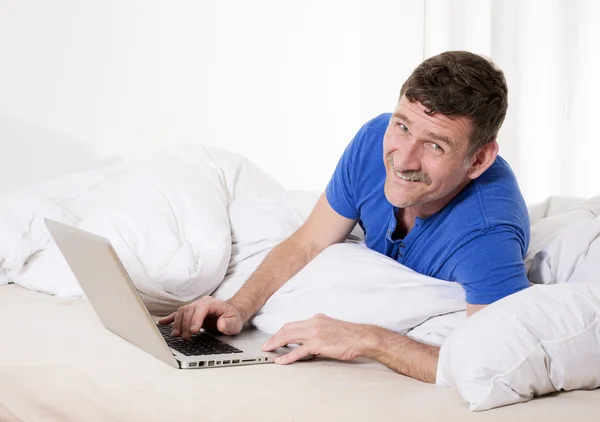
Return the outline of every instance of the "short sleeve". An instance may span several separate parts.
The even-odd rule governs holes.
[[[346,148],[340,159],[332,176],[326,188],[326,196],[330,206],[339,214],[350,219],[357,219],[360,215],[356,202],[356,187],[355,180],[356,164],[358,161],[358,155],[360,151],[360,147],[363,143],[363,139],[366,135],[367,128],[368,124],[361,128],[354,138]]]
[[[461,246],[450,256],[445,265],[449,265],[450,278],[462,285],[466,293],[467,303],[475,305],[486,305],[529,287],[521,246],[523,242],[519,239],[517,231],[508,227],[496,227],[496,228],[488,230]]]

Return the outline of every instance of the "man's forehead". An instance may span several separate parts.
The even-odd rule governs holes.
[[[460,117],[456,118],[447,116],[436,112],[431,113],[430,110],[418,101],[411,102],[403,96],[398,103],[393,116],[406,120],[409,125],[414,124],[418,124],[422,126],[428,126],[426,130],[442,136],[446,136],[452,139],[459,144],[464,141],[468,141],[468,135],[471,129],[471,120],[467,117]]]

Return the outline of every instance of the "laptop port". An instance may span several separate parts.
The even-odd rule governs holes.
[[[235,364],[239,363],[239,360],[233,360],[232,363]]]
[[[214,361],[209,361],[208,364],[208,366],[214,366]]]
[[[246,359],[241,361],[243,362],[242,363],[250,362],[254,362],[257,360],[255,359]]]
[[[225,360],[224,359],[223,364],[229,364],[232,362],[229,360]]]
[[[221,361],[218,361],[217,360],[216,365],[220,365],[221,363]]]
[[[199,365],[197,366],[201,367],[205,365],[205,362],[203,361],[198,362]]]
[[[197,362],[190,362],[189,365],[189,367],[195,367],[197,366]]]

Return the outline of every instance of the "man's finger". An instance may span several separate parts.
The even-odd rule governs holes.
[[[280,356],[275,359],[275,363],[284,365],[286,364],[290,364],[309,355],[310,351],[309,346],[303,345],[296,348],[291,352],[287,354]]]
[[[268,340],[263,344],[262,349],[264,351],[270,351],[283,346],[294,343],[301,343],[305,341],[305,324],[303,320],[302,322],[288,323],[286,324]]]
[[[184,307],[180,307],[175,316],[175,319],[173,325],[172,335],[175,336],[179,336],[181,333],[181,327],[183,316],[185,312],[186,308]]]
[[[190,332],[194,333],[198,332],[202,327],[204,325],[204,321],[209,314],[214,314],[215,312],[211,306],[211,302],[205,301],[199,301],[196,306],[196,307],[191,323]]]
[[[216,325],[217,330],[222,333],[225,334],[231,334],[232,330],[229,326],[230,326],[230,324],[227,318],[223,316],[222,316],[218,318]]]
[[[174,312],[169,315],[159,320],[158,323],[161,325],[167,325],[173,322],[175,318],[176,314],[176,312]]]
[[[181,337],[186,340],[190,338],[192,333],[190,331],[193,316],[194,316],[196,309],[196,307],[189,307],[191,308],[187,308],[187,310],[184,314],[182,320],[181,333]]]

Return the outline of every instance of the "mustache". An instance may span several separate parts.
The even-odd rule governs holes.
[[[428,185],[431,184],[431,180],[427,174],[419,171],[410,170],[406,171],[403,171],[399,173],[404,178],[411,181],[415,181],[424,183]],[[394,165],[393,158],[392,156],[388,156],[387,160],[393,170],[396,171]]]
[[[428,185],[432,182],[431,181],[427,174],[421,172],[415,171],[403,171],[405,172],[400,172],[400,175],[404,178],[409,180],[412,181],[422,182]]]

